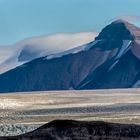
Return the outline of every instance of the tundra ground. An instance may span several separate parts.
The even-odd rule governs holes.
[[[53,120],[58,119],[62,119],[85,120],[89,120],[91,121],[96,120],[100,120],[109,122],[122,123],[127,123],[140,124],[140,89],[117,89],[115,90],[93,90],[85,91],[87,90],[81,91],[65,91],[31,92],[20,93],[0,94],[0,135],[15,135],[27,132],[33,130],[41,125]]]

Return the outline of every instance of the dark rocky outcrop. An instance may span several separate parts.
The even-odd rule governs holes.
[[[140,138],[140,126],[136,125],[120,124],[109,123],[101,122],[91,122],[81,121],[63,120],[55,120],[57,121],[53,121],[31,132],[21,135],[13,137],[6,137],[0,138],[2,140],[139,140]]]
[[[113,22],[109,25],[105,27],[99,35],[100,36],[96,37],[96,40],[105,39],[112,39],[117,40],[115,39],[120,40],[134,40],[135,36],[131,31],[131,28],[132,30],[133,25],[125,21],[121,20],[116,20],[118,21]]]

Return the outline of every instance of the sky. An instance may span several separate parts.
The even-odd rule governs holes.
[[[112,21],[118,18],[123,18],[131,22],[132,22],[138,26],[140,26],[140,0],[0,0],[0,45],[7,45],[12,44],[22,39],[35,36],[47,35],[48,34],[63,32],[100,32],[102,28],[108,24]]]

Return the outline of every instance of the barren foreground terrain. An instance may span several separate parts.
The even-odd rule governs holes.
[[[33,130],[41,125],[53,120],[64,119],[83,120],[87,120],[94,121],[94,120],[111,122],[140,124],[140,89],[118,89],[114,90],[105,90],[83,91],[58,91],[38,92],[26,93],[22,93],[0,94],[0,135],[15,135],[27,132]]]

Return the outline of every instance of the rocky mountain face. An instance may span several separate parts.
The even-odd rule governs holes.
[[[57,120],[49,123],[31,132],[21,135],[13,137],[0,137],[1,140],[32,140],[30,139],[37,140],[139,140],[140,138],[140,126],[136,125],[119,124],[100,122],[90,122],[82,121],[62,120]]]
[[[139,50],[140,46],[140,29],[129,23],[121,20],[119,20],[114,22],[106,27],[105,27],[96,39],[96,40],[100,40],[99,39],[111,42],[116,42],[116,44],[111,44],[109,51],[110,50],[117,49],[117,53],[116,54],[113,58],[108,61],[107,61],[86,77],[82,82],[79,87],[79,89],[90,89],[95,88],[99,89],[104,88],[129,88],[133,87],[138,86],[139,81],[140,67],[140,63],[139,59],[140,54],[138,50]],[[107,47],[109,44],[108,42]]]
[[[140,85],[140,29],[129,23],[121,20],[117,20],[104,28],[94,41],[85,45],[76,48],[65,52],[47,56],[41,57],[0,75],[0,92],[6,92],[29,91],[52,90],[64,90],[77,89],[81,90],[86,89],[91,89],[114,88],[126,88],[139,87]]]

